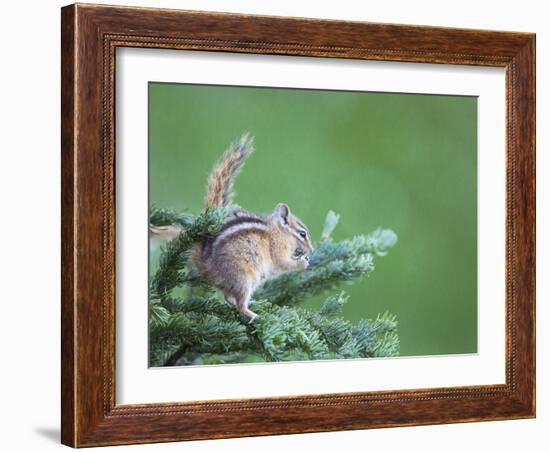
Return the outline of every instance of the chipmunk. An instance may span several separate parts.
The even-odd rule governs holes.
[[[192,260],[201,277],[223,293],[225,300],[253,321],[258,316],[248,308],[252,295],[258,286],[267,279],[283,273],[307,268],[309,264],[309,255],[313,250],[308,229],[304,223],[290,211],[288,205],[279,202],[270,215],[262,216],[240,209],[231,211],[217,235],[195,245],[192,250]],[[209,176],[205,200],[205,207],[229,207],[234,197],[233,188],[234,181],[248,156],[253,152],[253,140],[247,133],[235,144],[229,147],[221,159],[214,167]]]

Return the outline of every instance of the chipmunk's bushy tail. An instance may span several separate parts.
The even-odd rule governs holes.
[[[205,207],[224,207],[231,204],[234,196],[233,189],[234,180],[243,166],[246,159],[253,151],[253,138],[246,132],[237,143],[231,145],[220,160],[216,164],[211,172],[208,180],[207,189],[205,200]]]

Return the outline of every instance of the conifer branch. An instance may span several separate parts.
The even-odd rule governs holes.
[[[191,222],[182,231],[179,236],[168,242],[162,252],[159,263],[159,268],[150,284],[150,294],[153,299],[166,296],[170,290],[192,281],[196,276],[188,264],[191,247],[196,243],[206,238],[215,236],[222,226],[225,219],[226,213],[225,209],[219,208],[208,208]],[[186,221],[191,221],[191,217],[174,216],[170,211],[164,211],[167,217],[172,218],[172,220],[186,218]],[[159,218],[150,218],[150,222],[155,225],[154,220],[159,221]],[[153,213],[158,215],[160,210],[154,210]]]
[[[227,212],[222,209],[209,209],[196,217],[164,209],[152,209],[149,222],[158,226],[176,224],[183,228],[179,236],[166,244],[160,255],[159,267],[150,283],[149,328],[150,340],[149,361],[151,366],[325,359],[397,356],[399,347],[396,317],[386,313],[373,320],[363,319],[355,324],[341,317],[342,306],[349,301],[344,291],[329,296],[317,311],[297,306],[310,296],[332,288],[343,282],[353,281],[373,271],[375,257],[387,255],[387,250],[397,242],[396,234],[389,230],[379,229],[366,236],[359,236],[339,242],[332,241],[331,236],[340,216],[331,211],[327,216],[320,243],[311,257],[309,269],[285,274],[267,282],[256,291],[251,307],[259,316],[251,323],[224,301],[218,293],[198,278],[189,260],[191,246],[205,238],[214,236],[223,224]],[[178,286],[184,289],[184,295],[176,295],[174,291]]]
[[[378,229],[366,236],[360,235],[348,240],[334,243],[330,237],[339,220],[339,216],[331,211],[327,215],[320,245],[315,249],[310,258],[310,264],[308,268],[300,271],[284,274],[274,279],[266,281],[256,292],[254,296],[260,299],[266,299],[273,303],[281,305],[296,305],[308,297],[330,289],[343,282],[350,282],[369,273],[374,270],[374,256],[386,256],[390,247],[394,246],[397,241],[397,236],[393,231],[386,229]]]

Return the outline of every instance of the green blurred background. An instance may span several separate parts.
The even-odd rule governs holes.
[[[327,211],[331,209],[341,214],[341,220],[333,236],[337,240],[372,231],[379,226],[394,229],[400,240],[387,256],[375,259],[376,269],[370,276],[344,288],[350,296],[343,316],[352,321],[373,317],[385,311],[396,314],[399,322],[400,352],[403,356],[468,353],[477,352],[477,207],[476,193],[477,101],[475,97],[215,86],[149,83],[149,101],[150,203],[155,206],[200,212],[209,171],[225,149],[247,131],[255,136],[255,152],[236,182],[236,202],[246,209],[259,213],[269,213],[278,202],[285,202],[309,227],[313,237],[318,239]],[[305,306],[318,306],[323,297],[314,297]],[[150,259],[154,266],[158,251]]]

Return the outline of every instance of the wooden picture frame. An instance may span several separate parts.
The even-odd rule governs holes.
[[[75,4],[62,8],[62,367],[62,443],[76,447],[204,439],[476,421],[526,418],[535,417],[535,38],[534,34],[290,18]],[[115,404],[115,104],[115,50],[119,47],[138,47],[339,58],[502,67],[506,70],[506,271],[506,384],[497,385],[333,394],[311,396],[134,405]]]

